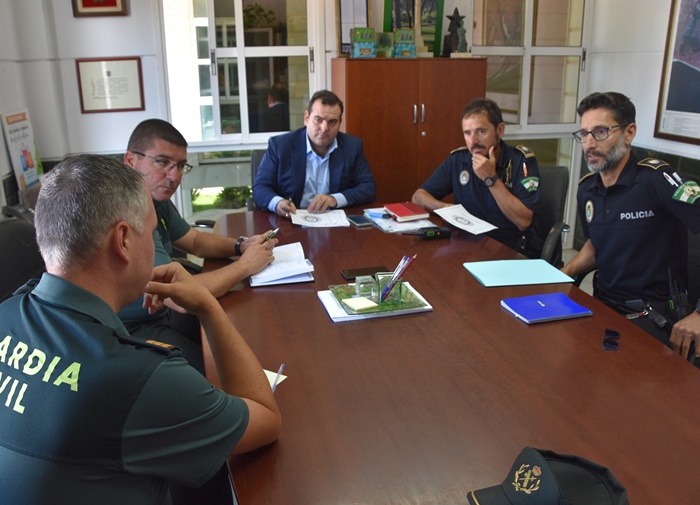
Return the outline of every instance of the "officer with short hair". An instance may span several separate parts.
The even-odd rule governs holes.
[[[462,112],[461,125],[466,145],[453,151],[449,156],[413,195],[412,201],[430,212],[453,204],[440,201],[448,195],[453,193],[456,204],[461,204],[469,213],[494,225],[499,228],[488,233],[491,237],[531,257],[539,257],[541,245],[536,243],[534,221],[539,199],[539,167],[534,153],[524,146],[511,147],[502,140],[505,128],[500,108],[494,101],[486,98],[478,98],[471,101]]]
[[[3,502],[16,505],[58,503],[84,504],[179,503],[188,486],[187,495],[197,494],[198,503],[213,503],[202,494],[213,476],[223,468],[231,452],[240,453],[264,446],[277,438],[282,420],[264,371],[213,295],[176,263],[154,267],[153,233],[157,224],[156,211],[139,173],[111,157],[81,154],[62,161],[46,177],[37,202],[35,216],[37,240],[47,270],[38,283],[0,304],[0,369],[2,401],[0,408],[0,486]],[[204,327],[222,386],[219,390],[192,368],[172,345],[132,338],[115,312],[139,296],[150,311],[161,309],[165,299],[171,299],[198,317]]]
[[[672,324],[687,314],[688,305],[685,293],[687,285],[687,228],[696,233],[700,230],[700,187],[694,181],[685,181],[665,162],[650,158],[639,160],[630,148],[636,133],[635,108],[627,96],[614,92],[594,93],[583,99],[577,110],[581,118],[581,129],[572,134],[582,145],[590,173],[580,179],[577,197],[579,215],[587,242],[579,252],[562,270],[569,275],[576,276],[598,267],[597,278],[594,282],[594,296],[622,314],[626,314],[638,325],[668,345]]]

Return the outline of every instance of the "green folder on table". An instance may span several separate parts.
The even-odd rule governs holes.
[[[545,284],[564,283],[571,283],[573,279],[542,259],[524,259],[520,260],[501,260],[474,262],[467,262],[463,264],[470,273],[486,287]]]

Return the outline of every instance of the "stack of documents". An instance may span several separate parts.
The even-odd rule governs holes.
[[[407,222],[399,222],[392,218],[390,214],[383,208],[377,208],[365,209],[364,213],[374,224],[385,232],[392,233],[399,233],[409,231],[414,231],[424,227],[432,227],[436,225],[427,219],[420,219]]]
[[[250,285],[253,287],[314,281],[314,278],[312,274],[314,267],[310,261],[305,258],[303,248],[300,242],[275,247],[273,251],[274,261],[258,273],[250,277]]]

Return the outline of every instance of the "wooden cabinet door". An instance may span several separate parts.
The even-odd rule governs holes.
[[[418,147],[416,163],[416,175],[415,188],[419,187],[447,157],[451,151],[464,145],[460,116],[467,103],[474,98],[485,96],[486,59],[425,59],[419,60],[420,66],[419,99],[421,112],[419,116]]]
[[[415,190],[415,163],[418,147],[415,141],[417,126],[413,116],[418,114],[418,97],[419,81],[418,68],[413,60],[378,59],[374,60],[346,60],[346,108],[346,127],[348,132],[362,138],[365,152],[378,185],[377,202],[386,203],[406,200]]]

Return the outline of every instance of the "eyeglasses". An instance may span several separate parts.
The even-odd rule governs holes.
[[[587,131],[583,129],[572,133],[572,134],[577,142],[582,143],[586,138],[589,134],[597,141],[603,141],[607,139],[610,135],[611,131],[617,128],[622,128],[632,123],[627,121],[627,123],[606,127],[601,126],[597,127],[593,130]]]
[[[163,157],[154,157],[141,152],[135,151],[131,151],[135,154],[151,159],[156,167],[160,170],[168,172],[173,168],[177,168],[178,172],[182,174],[188,174],[192,170],[193,166],[186,162],[181,162],[177,163],[167,158]]]

